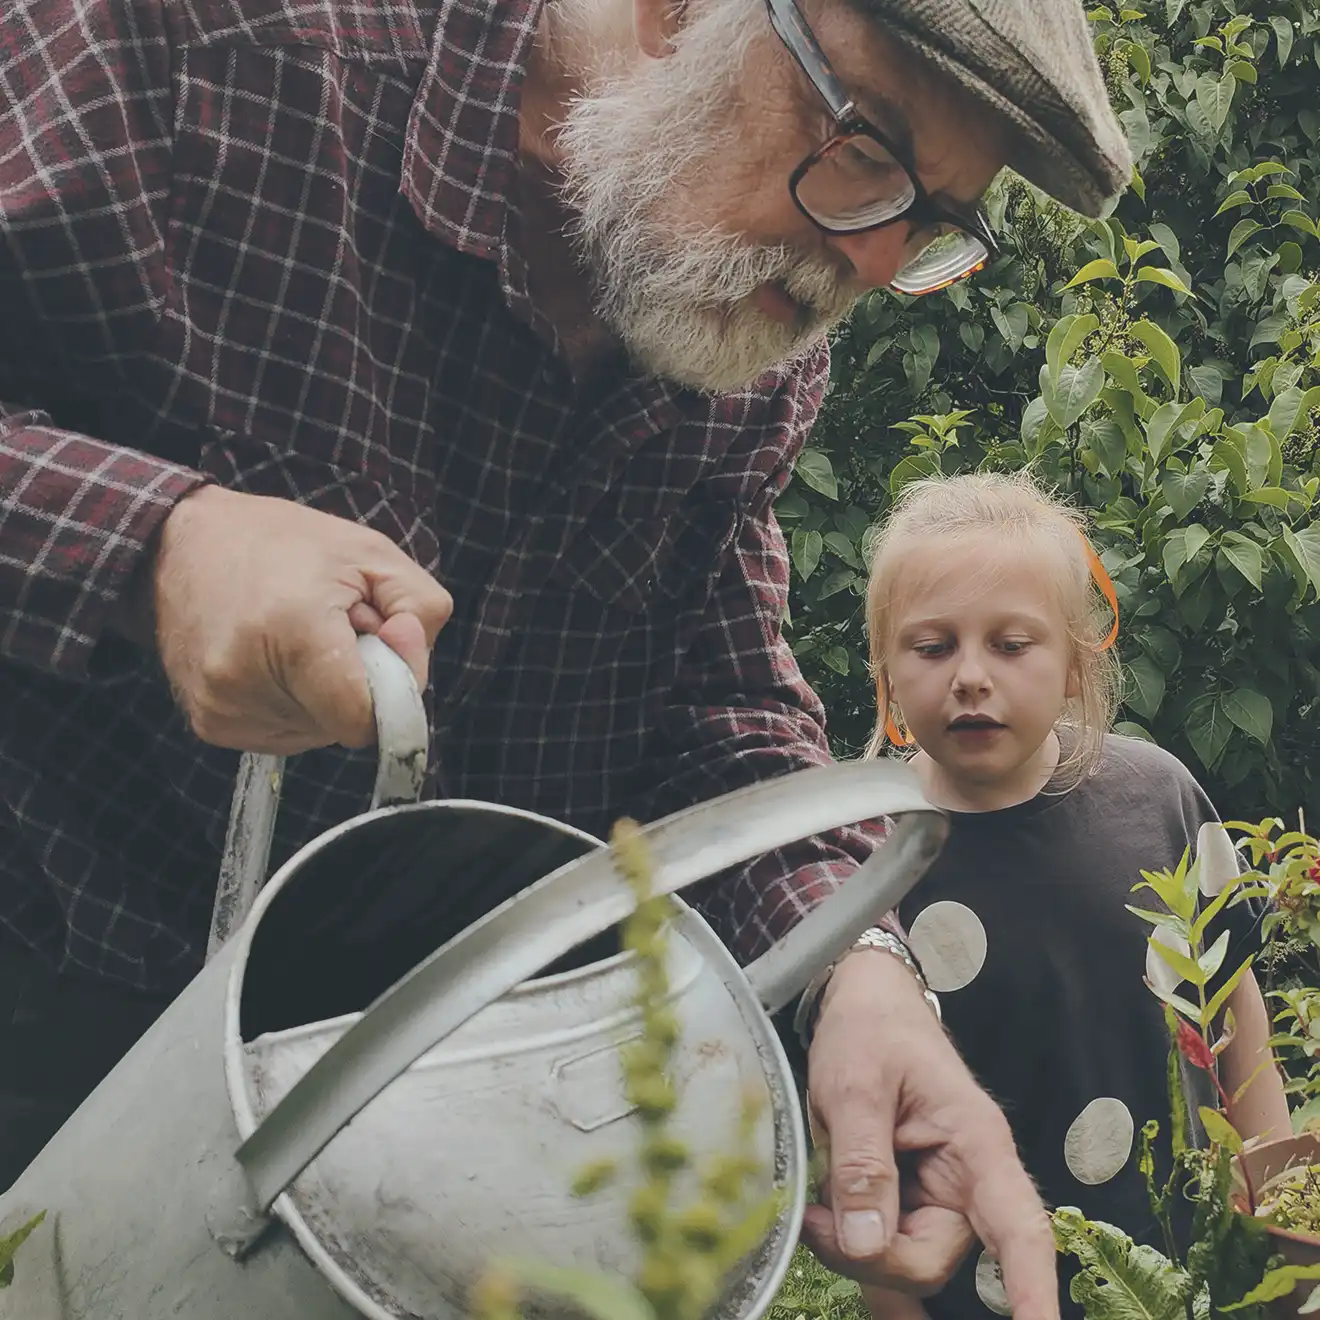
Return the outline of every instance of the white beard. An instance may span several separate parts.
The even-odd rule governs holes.
[[[757,39],[757,9],[745,0],[715,1],[682,32],[672,55],[627,72],[607,72],[572,105],[559,135],[566,203],[574,218],[573,237],[596,284],[597,311],[641,369],[698,390],[727,393],[747,387],[767,370],[800,356],[851,309],[859,291],[843,285],[839,266],[818,255],[805,255],[784,247],[753,247],[737,236],[682,220],[682,197],[697,184],[711,194],[723,160],[739,158],[738,86],[749,46]],[[792,325],[779,322],[745,301],[761,284],[778,281],[805,310]]]

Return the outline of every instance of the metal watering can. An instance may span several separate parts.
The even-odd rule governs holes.
[[[631,958],[605,940],[633,908],[633,896],[597,838],[528,812],[472,801],[417,801],[427,760],[428,722],[409,668],[377,638],[361,638],[378,729],[379,769],[370,809],[308,843],[263,887],[282,763],[248,755],[239,771],[207,965],[0,1200],[0,1236],[43,1209],[48,1217],[19,1252],[14,1285],[0,1293],[0,1315],[18,1320],[458,1320],[468,1314],[466,1291],[494,1255],[512,1255],[625,1275],[635,1266],[625,1180],[585,1201],[568,1194],[576,1171],[602,1157],[632,1166],[638,1133],[623,1093],[617,1046],[637,1030]],[[674,1124],[698,1164],[727,1148],[742,1096],[751,1085],[767,1096],[756,1145],[785,1200],[770,1238],[734,1274],[714,1315],[722,1320],[758,1320],[782,1283],[801,1225],[808,1177],[804,1129],[793,1076],[769,1018],[912,886],[939,850],[947,827],[904,766],[874,762],[803,770],[683,811],[646,827],[658,891],[671,894],[750,858],[826,830],[887,814],[896,821],[893,835],[843,886],[749,968],[740,968],[702,919],[680,901],[669,945],[673,1008],[680,1023]]]

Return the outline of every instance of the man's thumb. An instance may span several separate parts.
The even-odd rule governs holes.
[[[853,1260],[872,1259],[882,1254],[888,1246],[898,1218],[899,1204],[897,1177],[892,1155],[882,1148],[879,1133],[874,1131],[834,1134],[831,1143],[830,1194],[837,1242],[844,1255]]]

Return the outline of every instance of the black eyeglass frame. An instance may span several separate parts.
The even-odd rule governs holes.
[[[934,200],[925,190],[906,153],[859,112],[840,81],[795,0],[765,0],[772,27],[826,105],[835,123],[835,131],[822,145],[802,160],[790,176],[789,187],[794,203],[807,219],[827,234],[845,236],[871,232],[905,220],[953,224],[979,241],[987,252],[986,263],[1000,252],[984,209],[978,206],[970,214],[960,214]],[[855,227],[835,227],[822,222],[805,207],[798,196],[798,186],[812,167],[852,137],[869,137],[894,158],[907,174],[913,189],[913,200],[902,212],[883,220]]]

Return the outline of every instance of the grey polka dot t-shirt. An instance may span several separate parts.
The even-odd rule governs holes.
[[[1046,795],[997,813],[953,813],[947,847],[900,910],[932,988],[940,992],[946,1023],[973,1072],[1006,1110],[1025,1163],[1049,1205],[1073,1205],[1159,1248],[1162,1244],[1134,1158],[1138,1132],[1153,1117],[1168,1132],[1167,1065],[1169,1046],[1161,1003],[1143,983],[1143,975],[1169,985],[1177,977],[1146,945],[1150,926],[1125,906],[1160,907],[1150,890],[1131,893],[1142,871],[1176,866],[1185,847],[1217,847],[1232,852],[1215,823],[1215,809],[1179,760],[1145,742],[1111,735],[1097,773],[1064,795]],[[935,1320],[964,1320],[1009,1313],[997,1262],[978,1248],[943,1293],[925,1303]],[[1231,933],[1223,974],[1234,969],[1250,949],[1254,916],[1244,905],[1229,906],[1207,938],[1207,947],[1227,925]],[[1068,1298],[1069,1260],[1060,1260],[1064,1317],[1081,1317],[1081,1309]]]

